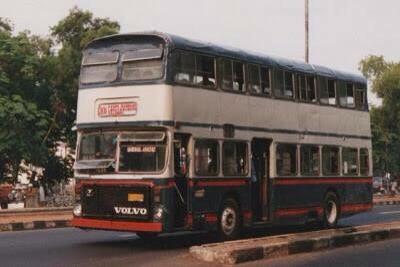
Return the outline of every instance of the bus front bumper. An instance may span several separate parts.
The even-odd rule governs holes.
[[[86,218],[78,217],[74,217],[71,222],[71,226],[75,227],[87,229],[110,230],[121,231],[144,232],[162,232],[162,222],[139,222],[114,220],[98,219]]]

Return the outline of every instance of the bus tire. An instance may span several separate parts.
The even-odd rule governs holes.
[[[158,237],[158,233],[150,232],[136,232],[136,234],[140,239],[145,240],[149,240],[156,239]]]
[[[218,220],[218,230],[220,239],[225,240],[233,240],[238,238],[241,234],[242,222],[239,206],[237,202],[232,198],[228,198],[223,201],[222,206],[219,213]]]
[[[8,203],[6,202],[2,202],[1,205],[1,209],[8,209]]]
[[[328,192],[325,196],[324,198],[323,207],[323,226],[326,228],[334,228],[338,225],[337,224],[340,214],[340,207],[338,198],[336,194],[332,192]]]

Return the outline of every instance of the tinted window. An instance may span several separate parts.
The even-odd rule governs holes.
[[[357,175],[358,173],[358,153],[356,148],[342,148],[342,165],[343,175]]]
[[[219,62],[221,62],[220,67],[221,65],[222,81],[222,89],[228,90],[232,90],[233,88],[232,71],[233,73],[232,65],[232,61],[227,59],[223,59]]]
[[[195,172],[198,175],[209,176],[213,176],[218,175],[219,170],[218,166],[218,162],[219,146],[218,142],[214,140],[197,140],[195,144],[194,158]]]
[[[339,175],[339,149],[338,147],[328,146],[324,146],[322,149],[322,165],[323,175]]]
[[[297,173],[297,163],[296,159],[297,159],[296,153],[297,149],[297,145],[293,144],[279,144],[277,145],[276,154],[276,162],[277,174],[281,176],[295,176]]]
[[[329,96],[327,82],[327,78],[323,77],[318,77],[318,78],[319,91],[320,103],[325,104],[329,104]]]
[[[360,151],[360,174],[365,176],[369,174],[369,156],[368,149],[364,148],[361,148]]]
[[[200,55],[196,55],[196,73],[195,80],[196,84],[202,87],[208,87],[213,88],[216,86],[215,67],[215,59],[212,57]]]
[[[306,77],[303,75],[297,75],[296,85],[297,89],[297,95],[298,99],[303,100],[301,101],[305,101],[309,100],[307,98]]]
[[[244,79],[243,64],[239,62],[234,61],[233,64],[233,90],[242,92],[245,91],[244,88]]]
[[[261,67],[261,89],[263,94],[270,96],[271,95],[271,91],[270,74],[270,69],[265,67]]]
[[[281,70],[274,70],[274,95],[278,97],[279,97],[283,96],[284,86],[284,72]]]
[[[353,85],[352,83],[348,83],[340,82],[339,93],[340,102],[340,106],[345,107],[354,107],[355,105],[354,90]]]
[[[291,72],[286,72],[285,70],[284,79],[284,96],[288,98],[293,98],[294,94],[293,85],[293,76]]]
[[[310,76],[307,76],[306,80],[307,100],[311,102],[317,102],[317,99],[315,89],[315,78]]]
[[[80,79],[81,83],[86,84],[94,83],[107,82],[111,82],[116,80],[118,72],[117,65],[118,64],[109,64],[107,65],[97,65],[83,66],[81,70],[80,77]]]
[[[319,152],[319,146],[304,145],[300,148],[301,170],[301,175],[306,176],[318,176],[319,174],[319,165],[320,167],[319,159],[320,161]]]
[[[144,80],[157,79],[162,78],[163,70],[163,65],[161,59],[154,60],[131,61],[123,62],[122,80]]]
[[[231,175],[233,176],[238,175],[246,175],[248,167],[247,146],[246,142],[227,142],[229,141],[223,143],[223,173],[228,176]]]
[[[178,52],[175,55],[175,75],[174,80],[179,83],[186,84],[193,84],[194,82],[195,68],[195,55],[190,53]]]
[[[248,83],[248,89],[252,92],[260,94],[262,91],[261,92],[260,74],[260,70],[259,66],[251,64],[249,64],[248,67],[248,73],[247,77]]]

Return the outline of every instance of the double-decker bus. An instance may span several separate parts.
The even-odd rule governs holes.
[[[217,230],[223,239],[236,239],[243,228],[272,225],[317,222],[333,228],[340,218],[372,209],[371,131],[367,100],[367,83],[363,77],[319,66],[186,39],[165,33],[149,32],[114,35],[94,40],[84,49],[80,77],[76,126],[78,135],[75,169],[76,185],[76,202],[72,224],[78,228],[129,231],[135,232],[141,237],[151,237],[161,233],[194,230]]]

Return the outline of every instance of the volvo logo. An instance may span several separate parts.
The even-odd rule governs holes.
[[[146,215],[147,213],[147,209],[145,208],[127,207],[114,207],[116,214],[131,215]]]
[[[87,190],[86,188],[86,197],[92,197],[93,195],[93,189],[92,188],[88,188]]]

